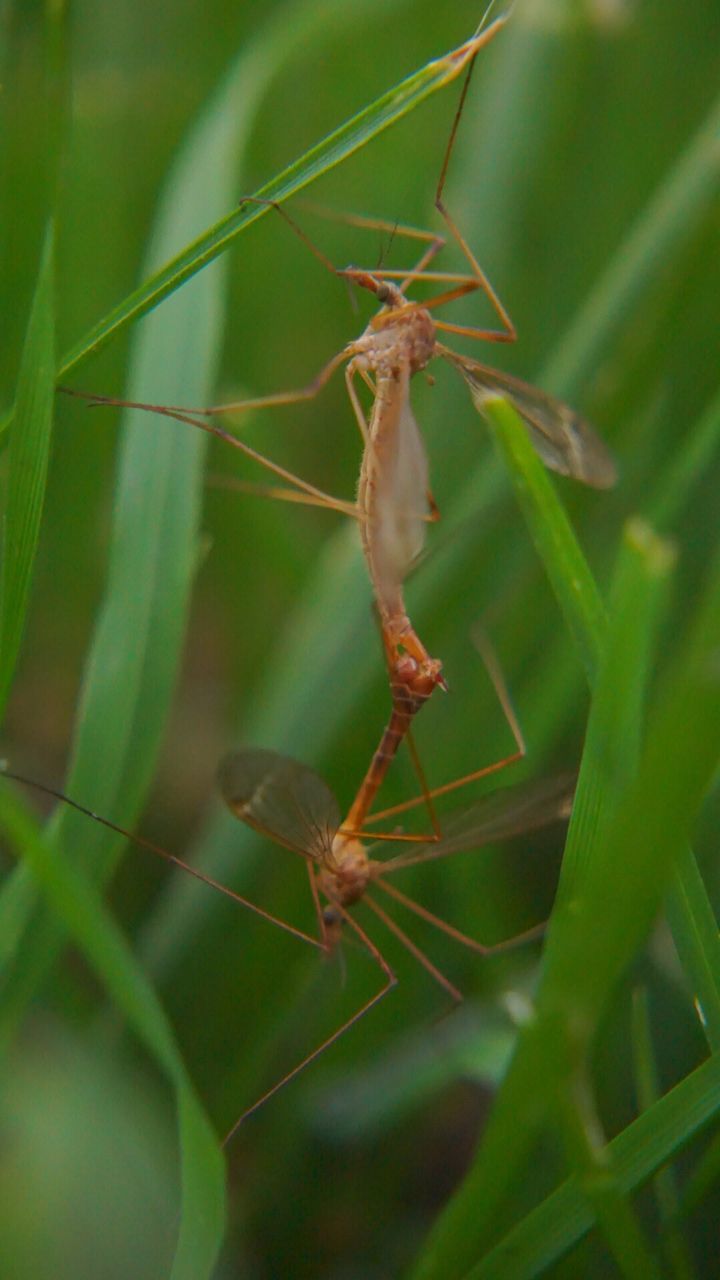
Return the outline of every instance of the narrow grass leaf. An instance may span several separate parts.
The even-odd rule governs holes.
[[[652,1025],[646,988],[639,988],[634,992],[633,1005],[633,1058],[636,1096],[641,1113],[654,1106],[661,1094],[658,1070],[653,1042]],[[674,1172],[670,1166],[659,1170],[655,1178],[654,1189],[664,1236],[664,1251],[670,1273],[679,1280],[692,1280],[694,1272],[691,1259],[682,1236],[676,1225],[678,1209],[678,1195]]]
[[[567,1008],[574,1011],[574,1027],[580,1026],[583,1038],[589,1033],[584,1019],[596,1017],[612,984],[624,968],[657,909],[677,851],[686,842],[720,758],[720,671],[716,662],[720,632],[720,564],[716,563],[683,647],[655,701],[638,776],[605,829],[602,856],[595,859],[585,882],[586,897],[593,902],[604,927],[592,929],[583,944],[572,920],[564,927],[573,945],[553,953],[548,946],[547,978],[538,1000],[538,1025],[543,1021],[547,1000],[556,1013],[555,1034],[567,1020]],[[482,1191],[490,1170],[490,1137],[496,1126],[492,1123],[478,1163],[461,1193],[466,1212],[472,1204],[476,1244],[481,1240],[476,1221],[485,1215]],[[677,1141],[687,1140],[693,1132],[694,1117],[689,1114],[677,1120]],[[560,963],[572,957],[576,960],[573,977]],[[447,1242],[450,1214],[446,1214],[441,1237]],[[592,968],[598,958],[603,971],[601,981]],[[597,944],[600,932],[607,943],[607,949]],[[491,1171],[494,1182],[498,1177],[496,1159]],[[458,1223],[456,1206],[451,1213]]]
[[[502,458],[511,476],[517,499],[582,660],[588,679],[592,684],[600,659],[604,620],[603,606],[595,583],[565,512],[555,494],[552,481],[537,457],[522,422],[512,406],[498,396],[486,396],[482,410],[489,421]]]
[[[586,1063],[590,1043],[606,997],[617,975],[611,967],[615,946],[624,944],[631,932],[636,905],[634,893],[623,903],[625,864],[613,866],[613,847],[605,833],[637,770],[652,645],[657,629],[673,552],[636,519],[627,526],[610,599],[608,633],[592,705],[576,795],[576,809],[569,832],[538,999],[538,1023],[546,1016],[545,1034],[564,1042],[566,1061],[556,1079],[548,1072],[544,1084],[556,1102],[581,1188],[592,1206],[598,1227],[622,1275],[635,1278],[659,1276],[659,1269],[630,1202],[626,1199],[604,1139]],[[590,934],[604,938],[601,965],[593,972],[593,956],[587,954],[586,939]],[[578,955],[582,953],[583,976],[577,974]],[[615,893],[614,905],[607,902],[608,889]],[[556,1042],[553,1052],[561,1059]]]
[[[616,1271],[628,1280],[660,1280],[659,1264],[651,1251],[629,1197],[625,1196],[609,1153],[597,1110],[592,1084],[585,1069],[575,1070],[572,1086],[557,1091],[556,1099],[570,1165],[574,1169],[582,1192],[592,1208],[598,1233],[615,1264]]]
[[[49,222],[46,234],[18,379],[15,417],[10,441],[6,508],[3,523],[3,547],[0,574],[0,718],[4,712],[24,629],[45,493],[53,413],[55,352],[54,283],[54,224]]]
[[[459,75],[467,64],[460,47],[428,63],[335,130],[258,191],[256,195],[279,202],[284,201],[342,162]],[[268,208],[250,204],[225,215],[183,247],[161,267],[153,272],[142,286],[121,303],[78,342],[63,360],[58,373],[59,378],[65,378],[92,353],[97,351],[133,321],[145,314],[228,248],[243,230],[268,212]],[[302,4],[292,16],[283,9],[246,54],[247,65],[254,69],[278,65],[278,57],[289,52],[302,37],[302,27],[306,26],[305,39],[336,13],[334,7]],[[233,204],[230,196],[225,206]]]
[[[460,1191],[438,1223],[415,1273],[419,1280],[437,1276],[460,1276],[477,1258],[491,1236],[494,1213],[554,1104],[565,1088],[572,1096],[572,1062],[580,1061],[618,968],[617,951],[622,949],[627,914],[617,909],[612,897],[615,866],[608,859],[609,833],[616,809],[627,790],[627,756],[623,736],[637,714],[636,694],[623,703],[614,687],[618,670],[622,672],[622,689],[627,693],[640,683],[657,620],[658,593],[668,567],[666,556],[657,551],[655,543],[633,537],[627,541],[618,571],[608,649],[601,668],[597,695],[593,700],[586,748],[578,784],[578,796],[568,836],[568,863],[563,865],[563,887],[549,929],[535,1019],[523,1036],[495,1105],[477,1160]],[[640,672],[622,661],[630,634]],[[606,729],[618,705],[626,714],[608,741]],[[636,900],[634,879],[625,873],[625,891],[631,904]],[[588,955],[594,937],[608,937],[608,953],[597,947]],[[599,974],[591,972],[598,948],[601,952]],[[597,918],[604,919],[603,930],[597,930]]]
[[[112,998],[176,1092],[180,1130],[181,1172],[183,1207],[178,1245],[172,1273],[173,1280],[201,1280],[211,1274],[220,1246],[224,1224],[224,1165],[213,1130],[195,1093],[164,1012],[116,924],[90,883],[66,861],[58,857],[6,785],[0,792],[0,821],[48,902]]]
[[[550,478],[542,472],[520,423],[511,426],[510,413],[499,407],[502,402],[492,402],[487,409],[491,422],[500,414],[495,437],[511,475],[519,502],[584,663],[592,687],[594,665],[603,642],[604,626],[602,605],[588,566],[560,504]],[[686,972],[702,1011],[703,1021],[712,1046],[717,1045],[720,1029],[720,943],[713,913],[691,849],[680,850],[668,907],[673,936]],[[667,524],[672,520],[710,456],[720,424],[720,406],[714,401],[689,434],[687,449],[661,483],[650,507]]]
[[[667,905],[668,919],[683,972],[710,1048],[714,1052],[720,1051],[720,939],[716,917],[696,860],[691,848],[687,845],[679,850],[674,883]]]
[[[697,1134],[714,1121],[720,1111],[720,1057],[715,1055],[699,1067],[623,1130],[609,1145],[615,1174],[626,1194],[635,1191],[684,1148]],[[581,1192],[575,1177],[571,1177],[508,1233],[498,1245],[466,1272],[465,1280],[506,1280],[510,1274],[514,1280],[530,1280],[543,1274],[587,1234],[595,1224],[592,1210]]]

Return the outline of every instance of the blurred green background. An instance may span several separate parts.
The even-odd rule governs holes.
[[[712,191],[641,293],[615,322],[600,359],[587,369],[572,356],[586,316],[632,230],[714,106],[720,67],[718,2],[526,1],[478,63],[448,181],[447,201],[519,329],[516,347],[467,352],[567,396],[594,421],[618,457],[622,477],[615,492],[600,495],[557,482],[594,571],[605,586],[626,515],[645,509],[718,386],[718,202]],[[483,15],[469,2],[193,3],[148,6],[131,0],[111,6],[73,3],[64,30],[71,85],[70,125],[58,181],[58,349],[63,352],[137,285],[168,165],[234,56],[262,45],[264,82],[246,122],[246,151],[225,212],[401,78],[468,38]],[[468,999],[449,1019],[443,996],[392,938],[376,938],[401,978],[399,989],[240,1131],[230,1148],[231,1223],[220,1276],[393,1277],[408,1266],[467,1165],[531,992],[537,947],[487,962],[420,928],[412,934]],[[140,830],[152,840],[202,866],[267,909],[309,927],[312,907],[296,861],[219,818],[213,779],[219,758],[236,744],[271,747],[317,767],[347,806],[387,717],[388,690],[355,533],[338,516],[234,493],[224,478],[263,479],[234,451],[215,443],[209,452],[195,584],[182,665]],[[13,1047],[4,1095],[1,1215],[6,1275],[165,1275],[176,1223],[173,1117],[161,1080],[104,1004],[82,961],[70,950],[43,986]],[[451,691],[424,710],[416,738],[431,783],[439,783],[506,753],[512,744],[470,634],[480,620],[492,634],[528,743],[527,775],[576,766],[588,707],[582,672],[482,424],[453,369],[435,368],[436,385],[413,388],[443,522],[430,530],[427,556],[408,586],[409,611],[432,653],[442,655]],[[111,904],[168,1008],[193,1079],[220,1132],[378,986],[377,972],[351,939],[329,964],[231,904],[130,847],[111,888]],[[22,655],[6,721],[3,752],[18,770],[59,785],[75,730],[80,683],[106,580],[117,454],[116,414],[59,399],[46,510]],[[301,386],[366,323],[367,314],[272,214],[248,229],[225,258],[229,301],[212,396],[219,399]],[[4,62],[13,127],[5,136],[2,393],[9,407],[36,273],[47,187],[43,5],[6,5]],[[410,873],[402,885],[458,928],[489,941],[510,935],[549,915],[563,838],[557,830]],[[341,209],[436,228],[432,203],[459,85],[434,96],[309,189],[308,198]],[[249,443],[328,491],[351,498],[359,462],[358,438],[340,375],[313,404],[264,412],[243,423]],[[703,1054],[701,1034],[663,933],[640,964],[662,1040],[657,1046],[662,1087],[683,1076]],[[660,647],[667,652],[694,601],[716,531],[718,464],[714,458],[667,530],[679,544],[680,574]],[[630,984],[604,1024],[597,1072],[605,1131],[614,1135],[635,1113],[627,1050]],[[293,213],[333,262],[373,266],[388,246],[379,235],[323,221],[295,202]],[[81,389],[123,395],[131,334],[125,332],[71,379]],[[508,1211],[508,1221],[558,1180],[559,1155],[548,1143]],[[708,1195],[689,1232],[698,1274],[713,1275],[710,1240],[719,1205]],[[552,1274],[607,1275],[608,1257],[592,1237]],[[172,370],[148,370],[135,396],[185,399],[166,386]],[[409,794],[413,775],[403,758],[387,782],[388,804]],[[122,823],[130,814],[74,789],[74,797]],[[476,297],[456,307],[453,320],[484,324]],[[715,850],[712,808],[699,835],[698,853]],[[224,210],[203,209],[198,190],[198,232]],[[389,249],[393,266],[413,260],[397,239]],[[715,898],[718,874],[710,862],[706,885]]]

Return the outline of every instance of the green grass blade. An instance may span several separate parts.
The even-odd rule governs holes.
[[[181,1175],[183,1204],[179,1238],[172,1274],[174,1280],[199,1280],[211,1274],[221,1244],[224,1222],[224,1165],[212,1127],[195,1093],[164,1012],[116,924],[90,883],[54,851],[5,785],[0,793],[0,822],[47,899],[50,908],[63,925],[176,1092],[180,1130]]]
[[[3,549],[0,584],[0,718],[3,712],[12,680],[24,628],[44,500],[53,415],[55,353],[54,286],[54,227],[51,221],[47,230],[27,332],[17,387],[16,412],[10,443],[7,500],[3,524]]]
[[[598,590],[565,512],[555,495],[552,480],[535,455],[526,430],[514,409],[502,398],[491,396],[484,399],[483,410],[492,427],[495,440],[514,484],[516,496],[559,603],[567,625],[575,641],[589,681],[593,682],[600,659],[604,622],[604,609]]]
[[[581,1062],[586,1042],[618,970],[626,941],[627,918],[619,908],[623,886],[614,884],[615,869],[608,860],[609,836],[614,810],[627,784],[628,747],[637,713],[637,687],[642,686],[647,654],[657,623],[658,594],[668,568],[665,556],[656,553],[654,541],[629,537],[618,568],[608,648],[602,665],[592,709],[557,904],[550,924],[534,1021],[521,1039],[507,1077],[499,1093],[477,1159],[464,1184],[437,1225],[415,1273],[418,1280],[439,1276],[460,1276],[473,1264],[492,1235],[494,1214],[543,1123],[565,1091],[571,1098],[575,1092],[571,1062]],[[593,971],[593,935],[608,941],[597,971]],[[627,866],[624,881],[628,901],[635,903],[635,886]],[[605,921],[603,930],[596,930],[597,913]],[[622,662],[630,643],[633,661]],[[606,727],[614,720],[609,738]]]
[[[640,1187],[679,1152],[704,1128],[713,1122],[720,1110],[720,1058],[716,1055],[695,1070],[632,1123],[609,1144],[614,1169],[623,1189],[628,1193]],[[580,1191],[575,1178],[571,1178],[528,1215],[481,1261],[467,1271],[465,1280],[506,1280],[509,1274],[516,1280],[528,1280],[546,1273],[548,1268],[571,1249],[595,1225],[592,1211]]]
[[[596,903],[586,880],[594,874],[600,832],[637,769],[651,649],[666,579],[674,560],[673,552],[636,519],[626,526],[623,547],[614,581],[610,612],[609,634],[591,708],[576,795],[576,806],[568,835],[558,893],[558,906],[583,913],[578,898],[583,898],[588,915],[595,915]],[[552,965],[553,946],[548,947],[548,968]]]
[[[646,1111],[655,1105],[661,1095],[660,1079],[653,1041],[652,1025],[646,989],[640,988],[634,992],[633,1005],[633,1051],[635,1086],[640,1112]],[[654,1188],[664,1236],[664,1250],[671,1274],[678,1280],[693,1280],[694,1272],[690,1255],[681,1233],[677,1228],[678,1196],[675,1174],[671,1167],[658,1170]]]
[[[86,668],[67,791],[96,811],[125,825],[134,821],[151,778],[178,667],[198,552],[204,440],[199,432],[177,432],[170,423],[149,423],[141,414],[125,414],[107,589]],[[148,255],[148,270],[163,260],[214,212],[219,212],[232,198],[238,159],[246,145],[261,92],[272,69],[268,53],[258,69],[252,49],[239,57],[191,132],[169,176]],[[132,350],[129,395],[136,398],[151,379],[170,394],[179,392],[192,402],[208,400],[213,385],[224,314],[224,264],[219,263],[196,280],[157,317],[151,317],[138,333]],[[55,921],[39,919],[12,981],[5,990],[0,1020],[8,1033],[56,956],[59,934]],[[107,874],[118,852],[118,839],[67,809],[59,815],[53,835],[58,847],[66,844],[98,880]],[[18,940],[17,915],[23,903],[28,911],[34,899],[22,867],[6,883]]]
[[[591,680],[603,641],[603,608],[590,571],[556,495],[553,483],[538,463],[521,424],[501,401],[488,402],[487,415],[495,425],[495,437],[514,483],[516,494],[532,535]],[[703,1013],[704,1024],[711,1046],[716,1047],[720,1033],[720,944],[714,915],[690,848],[680,850],[668,907],[673,935],[684,968]],[[688,447],[672,470],[663,477],[650,506],[668,524],[702,471],[716,439],[720,417],[717,404],[713,403],[688,435]]]
[[[689,846],[679,850],[673,890],[668,900],[667,911],[673,938],[684,974],[699,1014],[708,1043],[713,1052],[720,1051],[720,940],[716,918],[694,855]]]
[[[677,852],[687,839],[720,757],[720,675],[713,657],[720,632],[720,564],[716,564],[685,644],[657,699],[637,780],[618,801],[617,811],[599,827],[601,837],[594,858],[586,860],[582,886],[587,909],[568,899],[568,910],[553,917],[535,1030],[526,1040],[531,1049],[519,1052],[500,1098],[476,1167],[438,1229],[426,1265],[417,1272],[423,1277],[442,1273],[434,1268],[440,1258],[446,1275],[458,1274],[469,1259],[468,1232],[473,1235],[476,1254],[480,1252],[487,1207],[491,1213],[495,1189],[504,1185],[502,1169],[505,1158],[495,1139],[504,1137],[502,1119],[509,1101],[514,1101],[512,1124],[521,1127],[518,1110],[522,1097],[516,1089],[523,1063],[530,1061],[534,1074],[519,1081],[536,1093],[528,1107],[537,1123],[538,1082],[543,1065],[541,1035],[546,1017],[553,1033],[553,1043],[547,1046],[557,1073],[557,1044],[562,1041],[562,1027],[582,1029],[582,1041],[589,1034],[616,979],[620,975],[657,910]],[[452,1243],[455,1235],[463,1241],[460,1266]],[[692,1131],[692,1119],[687,1117],[687,1137]],[[600,918],[604,929],[592,928]]]
[[[339,164],[460,74],[465,64],[455,49],[421,68],[342,125],[313,147],[255,194],[281,203]],[[58,378],[66,378],[83,361],[131,323],[144,315],[232,245],[242,231],[270,210],[250,204],[225,215],[180,250],[76,344],[63,360],[58,373]],[[327,18],[328,10],[303,6],[293,22],[284,10],[248,54],[248,63],[265,83],[269,69],[268,59],[274,69],[280,56],[290,52],[304,34],[305,38]],[[233,196],[229,193],[225,204],[231,205]]]
[[[619,1273],[628,1280],[660,1280],[661,1274],[658,1262],[651,1251],[629,1197],[625,1196],[611,1154],[608,1150],[589,1081],[583,1078],[584,1073],[577,1072],[574,1087],[563,1089],[558,1100],[571,1167],[575,1169],[582,1193],[592,1208],[598,1230]]]

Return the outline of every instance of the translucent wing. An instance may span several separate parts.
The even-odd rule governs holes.
[[[511,402],[525,423],[535,450],[549,468],[594,487],[609,488],[616,482],[617,472],[615,463],[604,443],[589,424],[571,407],[522,381],[464,357],[439,344],[439,353],[458,369],[469,386],[473,400],[481,414],[488,394],[500,394]]]
[[[254,749],[235,752],[224,759],[219,768],[218,781],[223,797],[234,814],[255,829],[294,851],[318,861],[323,861],[330,856],[333,839],[340,825],[340,811],[334,795],[321,777],[303,764],[268,750]]]
[[[566,820],[570,815],[576,780],[574,775],[564,774],[547,779],[535,780],[499,790],[482,797],[466,809],[456,811],[441,819],[443,834],[439,841],[417,846],[411,853],[397,857],[383,865],[383,873],[460,852],[476,849],[493,842],[519,835],[556,821]]]

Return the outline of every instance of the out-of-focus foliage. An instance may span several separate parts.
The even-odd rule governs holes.
[[[440,783],[510,751],[509,734],[471,635],[480,620],[492,635],[528,744],[527,775],[578,767],[587,730],[580,795],[544,968],[538,945],[487,962],[403,914],[398,920],[468,998],[448,1019],[444,996],[397,942],[358,911],[401,978],[396,991],[242,1129],[229,1149],[230,1225],[218,1274],[393,1277],[414,1266],[425,1276],[561,1274],[597,1273],[714,1275],[719,1038],[716,799],[703,796],[716,769],[718,386],[720,29],[716,0],[658,6],[637,0],[517,0],[508,26],[478,60],[448,177],[447,203],[518,325],[514,348],[458,347],[570,399],[599,427],[620,461],[617,490],[601,494],[556,481],[589,570],[521,458],[509,464],[523,509],[462,382],[450,367],[413,389],[442,518],[407,592],[411,616],[449,678],[417,722],[417,743],[431,783]],[[117,428],[118,415],[58,397],[49,483],[27,619],[17,578],[0,635],[22,640],[2,746],[12,768],[60,785],[107,818],[129,824],[277,915],[312,926],[304,869],[220,812],[213,785],[218,759],[237,744],[275,748],[319,770],[347,807],[388,714],[388,689],[355,529],[338,516],[238,493],[227,481],[266,479],[219,442],[204,452],[189,427],[142,416]],[[141,850],[127,848],[106,903],[133,944],[135,962],[96,894],[123,850],[79,814],[55,817],[46,846],[27,827],[28,869],[18,873],[11,857],[26,827],[2,808],[10,834],[0,909],[0,1046],[5,1056],[0,1124],[0,1271],[19,1276],[168,1275],[182,1222],[177,1274],[206,1275],[220,1218],[217,1167],[206,1149],[203,1106],[219,1132],[378,988],[379,971],[351,938],[331,963]],[[2,410],[17,404],[41,435],[43,360],[70,350],[165,261],[393,85],[469,37],[483,14],[465,1],[126,3],[6,6],[4,143]],[[81,389],[181,404],[300,387],[367,322],[368,298],[353,299],[271,212],[240,233],[218,261],[72,373]],[[551,912],[564,836],[559,828],[409,872],[402,886],[460,930],[490,941],[526,928]],[[435,228],[434,194],[459,84],[429,99],[311,185],[307,197],[331,208]],[[357,432],[339,375],[314,403],[249,415],[241,429],[250,443],[327,491],[351,498],[360,458]],[[336,264],[413,261],[401,239],[325,220],[298,201],[288,207]],[[401,757],[386,784],[388,804],[409,794],[413,771]],[[489,322],[476,295],[446,313],[461,324]],[[52,867],[54,856],[95,881],[87,896]],[[50,214],[56,215],[54,291],[42,258]],[[516,1043],[538,989],[539,1029]],[[8,519],[28,476],[9,477]],[[0,459],[4,473],[23,453],[17,442]],[[666,924],[647,938],[662,897]]]

